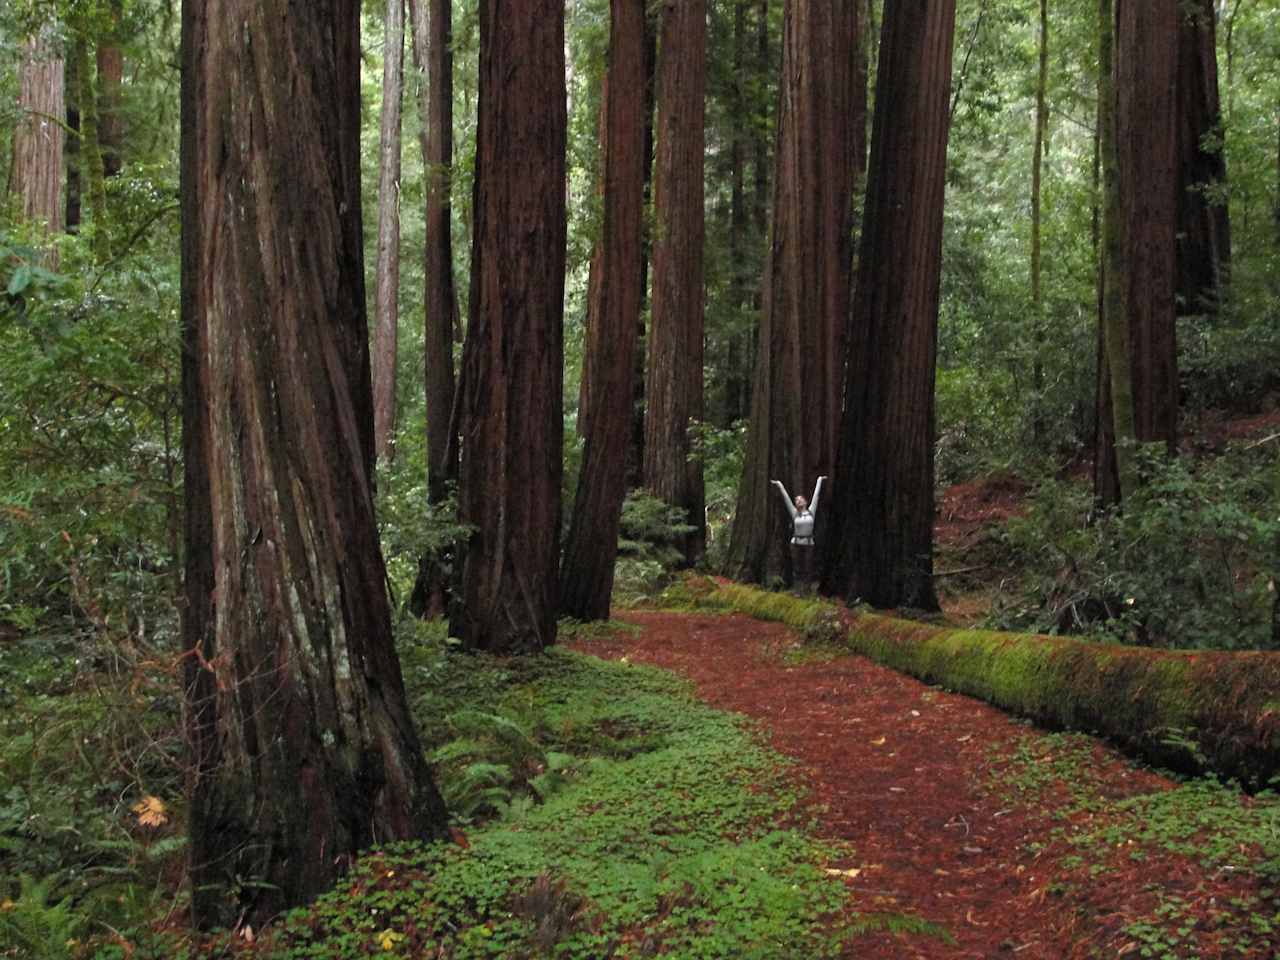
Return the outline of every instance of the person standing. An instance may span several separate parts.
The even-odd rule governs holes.
[[[794,582],[797,587],[804,588],[812,585],[814,578],[814,532],[819,499],[825,476],[819,476],[811,500],[807,502],[803,495],[797,495],[793,501],[784,485],[778,480],[770,481],[777,487],[792,520],[793,532],[790,542]]]

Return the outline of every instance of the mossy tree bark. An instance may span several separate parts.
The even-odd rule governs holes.
[[[358,850],[381,841],[442,836],[446,818],[410,716],[393,640],[372,496],[373,436],[362,248],[359,167],[359,3],[354,0],[314,0],[303,17],[283,0],[189,0],[183,5],[181,174],[186,576],[183,615],[191,763],[190,843],[193,920],[198,927],[259,925],[324,891]]]
[[[105,183],[105,169],[101,147],[94,66],[97,60],[93,52],[95,41],[93,19],[87,14],[81,14],[73,24],[72,52],[76,62],[74,71],[78,86],[76,98],[79,109],[79,160],[82,188],[87,197],[90,216],[91,245],[95,258],[100,264],[108,259],[110,242]]]
[[[685,565],[694,565],[705,550],[705,496],[701,461],[692,456],[691,427],[703,419],[704,292],[703,251],[705,232],[704,187],[706,60],[706,0],[683,0],[663,7],[658,49],[657,106],[658,110],[654,186],[653,288],[648,336],[645,394],[644,486],[657,497],[684,512],[685,522],[695,529],[681,545]]]
[[[473,210],[474,226],[469,323],[462,361],[460,519],[474,529],[464,549],[461,596],[455,598],[451,629],[469,648],[507,652],[538,650],[555,641],[562,463],[563,298],[566,257],[566,92],[563,3],[556,0],[480,0],[479,92]]]
[[[378,458],[389,461],[394,455],[393,443],[396,426],[396,401],[400,260],[400,190],[402,143],[401,130],[405,26],[404,13],[405,0],[386,0],[379,155],[378,224],[375,277],[375,319],[373,369],[375,447]]]
[[[758,582],[790,574],[788,518],[776,502],[769,483],[777,478],[796,493],[809,490],[819,475],[834,473],[839,425],[852,270],[852,190],[861,155],[855,146],[863,141],[855,131],[864,121],[855,113],[855,70],[859,3],[854,0],[794,0],[784,7],[782,85],[773,191],[773,212],[745,462],[730,543],[727,567],[738,578]],[[825,514],[820,512],[818,537],[823,540]]]
[[[452,262],[452,215],[453,115],[452,5],[450,0],[410,0],[414,62],[417,73],[420,141],[426,178],[424,274],[426,435],[428,466],[427,500],[430,505],[443,505],[458,481],[459,458],[453,345],[456,337],[458,308]],[[451,578],[447,564],[449,557],[426,552],[419,560],[419,572],[410,601],[410,609],[418,616],[437,616],[446,612]]]
[[[934,388],[946,150],[949,130],[949,97],[955,13],[954,1],[889,4],[885,11],[880,48],[875,115],[849,361],[844,384],[843,426],[831,508],[833,533],[825,552],[822,591],[884,607],[937,608],[932,572],[934,501]]]
[[[560,614],[585,621],[609,618],[622,503],[624,498],[634,370],[635,332],[639,319],[644,140],[644,0],[612,0],[608,65],[601,142],[604,166],[604,220],[595,279],[588,308],[583,380],[593,386],[583,394],[592,409],[579,412],[585,426],[585,448],[561,571]]]

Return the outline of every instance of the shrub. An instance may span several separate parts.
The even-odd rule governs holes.
[[[1174,648],[1243,649],[1271,647],[1269,582],[1280,532],[1277,506],[1280,494],[1264,451],[1240,449],[1206,462],[1143,454],[1144,484],[1126,499],[1122,509],[1101,512],[1090,519],[1091,493],[1081,485],[1053,479],[1042,483],[1032,495],[1026,516],[1009,520],[1005,535],[1026,571],[1020,596],[999,598],[990,620],[991,626],[1065,633],[1094,633],[1103,638]]]

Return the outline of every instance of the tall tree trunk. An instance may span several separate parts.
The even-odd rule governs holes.
[[[604,169],[604,213],[598,281],[590,301],[584,361],[584,380],[591,383],[583,459],[561,572],[560,614],[585,621],[609,618],[621,509],[625,491],[626,458],[631,413],[635,334],[640,308],[640,240],[643,192],[644,92],[644,0],[611,0],[609,60],[601,141]]]
[[[379,459],[390,461],[394,455],[394,439],[396,424],[396,402],[400,244],[401,117],[402,111],[404,48],[404,0],[387,0],[386,6],[379,164],[378,236],[375,281],[375,327],[373,365],[375,448]]]
[[[380,841],[442,837],[446,813],[431,779],[409,711],[393,640],[372,496],[373,432],[364,289],[359,171],[359,3],[354,0],[313,0],[306,17],[291,16],[286,0],[188,0],[183,6],[182,268],[186,562],[184,621],[192,765],[190,843],[193,921],[200,927],[260,924],[326,890],[356,851]]]
[[[730,304],[740,317],[752,317],[753,280],[748,259],[748,216],[745,185],[747,154],[751,123],[746,71],[747,33],[746,14],[748,0],[735,0],[733,5],[731,102],[729,234],[728,251],[730,266]],[[722,411],[717,419],[721,427],[727,427],[749,414],[751,344],[754,322],[737,325],[728,332],[725,359],[725,393]]]
[[[98,127],[104,174],[108,178],[118,175],[123,168],[123,151],[124,119],[122,114],[123,100],[122,96],[124,59],[121,43],[121,34],[123,14],[123,0],[109,0],[105,8],[104,28],[98,39],[96,50]]]
[[[64,146],[64,155],[66,163],[66,193],[64,225],[70,235],[78,232],[81,220],[82,177],[80,151],[80,115],[78,101],[79,82],[76,67],[77,59],[74,55],[66,58],[65,79],[66,117],[67,127]]]
[[[469,323],[463,357],[460,519],[474,529],[464,551],[461,601],[455,605],[451,630],[470,648],[509,652],[541,649],[555,640],[562,465],[563,293],[566,258],[565,185],[566,107],[563,3],[557,0],[479,0],[479,92],[474,191],[474,230]]]
[[[108,258],[110,242],[105,185],[105,170],[100,144],[97,102],[94,79],[93,23],[83,14],[74,25],[73,55],[76,61],[75,72],[78,83],[77,98],[80,114],[80,140],[79,157],[83,188],[87,195],[90,214],[91,244],[95,259],[101,264]]]
[[[790,578],[790,559],[785,547],[789,533],[768,484],[776,478],[795,491],[807,490],[819,475],[834,474],[850,299],[852,190],[856,168],[854,103],[857,0],[791,0],[784,8],[782,89],[775,163],[773,215],[746,456],[729,551],[729,568],[737,577],[758,582],[780,575]],[[818,538],[824,537],[824,514],[819,514]]]
[[[1124,218],[1120,184],[1115,77],[1115,0],[1099,0],[1098,148],[1102,179],[1102,227],[1100,268],[1097,430],[1094,469],[1094,496],[1101,504],[1114,504],[1132,490],[1137,478],[1133,386],[1129,357],[1131,353],[1129,315],[1125,308],[1125,278],[1127,267]]]
[[[19,78],[18,119],[13,135],[14,161],[12,171],[12,188],[19,198],[23,219],[35,225],[49,237],[54,237],[63,230],[63,214],[61,190],[64,135],[60,122],[65,112],[64,95],[64,61],[56,52],[54,38],[43,33],[28,38],[23,44]],[[56,267],[56,252],[50,249],[47,262]]]
[[[584,347],[579,389],[576,434],[584,440],[590,433],[590,418],[600,404],[593,394],[594,378],[601,373],[590,361],[592,317],[597,317],[606,297],[606,249],[608,242],[603,224],[599,234],[595,239],[589,259],[587,303],[585,331],[588,343]],[[603,211],[607,200],[606,194],[607,174],[606,163],[610,77],[607,65],[600,78],[599,109],[595,134],[598,146],[594,188],[597,200]],[[641,322],[637,310],[637,323]]]
[[[1175,319],[1178,158],[1177,147],[1178,107],[1176,98],[1179,0],[1117,0],[1116,61],[1116,110],[1119,183],[1124,215],[1125,269],[1122,280],[1129,323],[1136,440],[1162,443],[1171,454],[1175,450],[1178,407]]]
[[[1231,259],[1230,224],[1226,193],[1227,176],[1218,81],[1214,0],[1196,0],[1195,8],[1189,11],[1180,4],[1178,36],[1178,116],[1177,255],[1178,309],[1181,314],[1216,313],[1222,301]]]
[[[664,7],[659,41],[657,146],[654,193],[656,236],[653,253],[653,292],[647,350],[644,464],[644,486],[660,499],[684,511],[687,523],[695,528],[682,545],[685,564],[694,565],[705,550],[704,484],[701,461],[691,456],[690,426],[703,418],[704,290],[703,286],[705,109],[706,71],[706,0],[684,0]]]
[[[1044,371],[1043,355],[1045,347],[1042,283],[1042,173],[1048,123],[1047,93],[1048,75],[1048,0],[1040,0],[1040,29],[1038,67],[1036,91],[1036,115],[1032,167],[1030,277],[1031,290],[1033,353],[1033,377],[1032,425],[1034,439],[1038,442],[1043,440],[1045,429],[1042,415]]]
[[[844,398],[843,422],[832,509],[833,534],[826,549],[823,588],[828,593],[866,600],[876,606],[938,609],[932,576],[936,345],[949,97],[955,15],[954,0],[913,0],[885,5],[867,198]]]
[[[641,305],[636,327],[636,347],[634,355],[633,394],[630,441],[627,458],[627,487],[637,487],[643,484],[645,430],[646,348],[647,339],[646,314],[650,291],[650,264],[653,239],[649,228],[650,220],[646,215],[641,225],[640,295]],[[654,118],[656,101],[658,24],[657,15],[648,8],[645,16],[644,55],[644,97],[643,192],[643,209],[647,212],[651,209],[655,144]]]
[[[1175,338],[1178,180],[1178,114],[1177,93],[1179,0],[1117,0],[1114,9],[1114,95],[1099,107],[1114,105],[1115,186],[1107,186],[1107,215],[1114,214],[1104,229],[1106,246],[1103,331],[1106,360],[1101,378],[1099,444],[1095,468],[1095,490],[1102,503],[1117,503],[1139,480],[1133,458],[1136,444],[1158,443],[1172,454],[1176,447],[1178,388]],[[1126,372],[1133,410],[1132,443],[1124,440],[1129,428],[1121,421],[1129,406],[1124,397]],[[1104,142],[1104,181],[1109,150]],[[1110,3],[1104,0],[1099,11],[1105,16]],[[1115,319],[1123,315],[1123,328]],[[1110,125],[1103,123],[1104,138]]]
[[[453,347],[458,311],[452,261],[453,72],[451,0],[411,0],[415,65],[419,73],[420,143],[424,161],[426,192],[424,273],[425,277],[425,395],[427,410],[428,504],[443,504],[458,480],[459,456]],[[450,580],[447,562],[450,557],[427,552],[419,561],[419,574],[409,605],[418,616],[435,616],[446,612]]]

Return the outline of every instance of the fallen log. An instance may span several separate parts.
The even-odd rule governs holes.
[[[834,643],[931,684],[979,698],[1048,727],[1095,733],[1155,766],[1190,775],[1214,774],[1254,790],[1280,785],[1280,652],[1173,651],[1100,643],[1066,637],[953,628],[906,620],[863,610],[848,610],[821,599],[796,597],[718,580],[692,577],[677,587],[677,596],[690,605],[734,611],[763,619],[785,622],[806,637]]]

